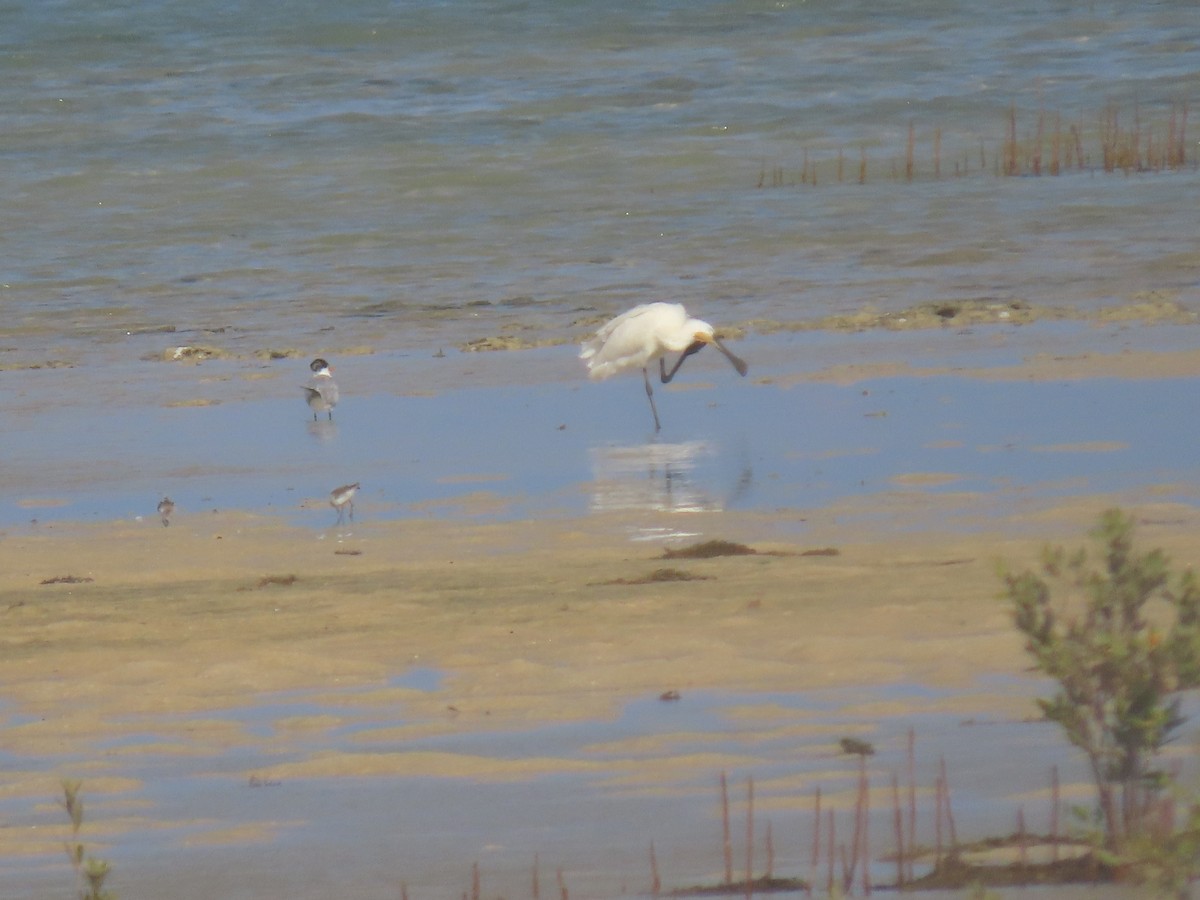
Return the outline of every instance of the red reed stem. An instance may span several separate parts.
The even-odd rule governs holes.
[[[724,868],[724,884],[728,885],[732,884],[733,876],[733,856],[730,824],[729,803],[726,774],[722,771],[720,777],[720,781],[722,812],[723,840]]]
[[[822,824],[821,819],[821,791],[819,785],[815,792],[813,826],[813,833],[811,849],[809,887],[808,892],[811,897],[813,881],[815,882],[820,861],[821,837]]]
[[[894,772],[891,780],[894,808],[893,820],[896,846],[897,888],[902,887],[905,881],[905,865],[903,816],[899,792],[898,779]]]
[[[754,787],[753,776],[749,776],[747,782],[747,810],[746,833],[746,859],[745,882],[747,899],[753,895],[753,875],[752,871],[753,863],[754,831]]]
[[[913,880],[912,857],[911,850],[916,847],[916,788],[915,765],[915,732],[911,727],[908,731],[907,752],[907,772],[909,784],[907,836],[906,846],[910,851],[907,855],[906,877],[909,881]]]
[[[1058,862],[1059,858],[1058,836],[1059,832],[1060,786],[1058,767],[1054,764],[1051,775],[1051,813],[1050,828],[1052,847],[1052,862]]]

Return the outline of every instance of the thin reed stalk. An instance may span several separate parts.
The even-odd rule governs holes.
[[[754,838],[754,787],[753,776],[749,776],[747,782],[747,806],[746,839],[745,882],[747,898],[753,895],[753,860]]]
[[[894,835],[896,847],[897,888],[902,887],[905,882],[905,859],[903,814],[901,804],[898,778],[893,772],[891,781],[893,800],[893,815]]]
[[[941,867],[943,852],[943,798],[944,784],[940,771],[935,779],[934,819],[935,831],[935,870]]]
[[[772,822],[768,820],[766,828],[765,843],[766,862],[765,871],[765,878],[769,880],[773,878],[775,857]]]
[[[1018,806],[1017,815],[1017,831],[1016,835],[1018,848],[1018,853],[1019,863],[1023,866],[1028,865],[1027,836],[1025,820],[1022,806]]]
[[[1051,142],[1051,151],[1050,174],[1057,177],[1061,172],[1062,135],[1061,118],[1061,114],[1055,114],[1054,127]]]
[[[1178,166],[1183,167],[1187,165],[1186,154],[1186,139],[1188,108],[1186,104],[1181,104],[1178,134],[1178,149],[1177,158]]]
[[[651,872],[651,896],[658,897],[661,891],[661,882],[656,855],[654,842],[652,840],[649,845],[649,857]]]
[[[915,169],[915,126],[910,122],[908,129],[908,135],[906,149],[905,174],[906,180],[910,182],[913,180]]]
[[[819,786],[815,789],[813,831],[811,846],[809,888],[807,893],[811,896],[812,886],[815,882],[820,862],[821,838],[822,823],[821,818],[821,790]]]
[[[864,799],[866,778],[865,755],[859,755],[859,773],[854,812],[854,826],[848,868],[844,882],[844,890],[849,892],[853,882],[859,859],[859,855],[863,842],[863,833],[865,825],[864,816]]]
[[[1031,154],[1031,167],[1032,173],[1036,176],[1040,176],[1042,167],[1042,153],[1044,137],[1045,121],[1045,116],[1044,111],[1039,111],[1037,121],[1035,137]]]
[[[908,731],[906,760],[908,781],[908,812],[906,846],[911,849],[916,847],[916,786],[915,763],[915,730],[910,727]],[[909,881],[913,880],[914,876],[912,865],[912,854],[909,852],[906,872],[906,876]]]
[[[869,781],[866,777],[865,762],[862,770],[861,793],[861,814],[863,823],[861,852],[862,866],[862,883],[864,894],[867,898],[871,895],[872,885],[870,874],[870,845],[869,836],[870,814],[870,800]]]
[[[1019,173],[1018,158],[1018,148],[1015,103],[1010,104],[1008,131],[1004,147],[1004,153],[1003,174],[1010,176],[1015,176]]]
[[[832,896],[835,885],[836,832],[834,812],[831,808],[827,813],[828,832],[827,841],[827,892]]]
[[[945,819],[948,830],[949,844],[951,851],[958,846],[955,823],[952,810],[951,793],[946,771],[945,758],[941,757],[939,763],[939,771],[943,785],[943,795]]]
[[[724,885],[731,885],[733,880],[733,855],[730,822],[729,799],[726,774],[723,770],[720,775],[720,782],[722,813],[723,841],[724,869]]]
[[[1144,166],[1142,156],[1142,127],[1140,109],[1140,104],[1135,102],[1134,111],[1134,128],[1130,153],[1131,160],[1130,168],[1136,171],[1141,170]]]
[[[1052,846],[1052,862],[1059,862],[1059,825],[1060,791],[1059,774],[1057,765],[1053,765],[1051,771],[1051,799],[1050,822],[1050,834]]]

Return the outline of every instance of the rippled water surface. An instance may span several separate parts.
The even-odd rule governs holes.
[[[616,2],[355,2],[271,7],[200,0],[190,3],[13,3],[0,8],[0,63],[5,121],[0,148],[5,193],[0,364],[121,361],[129,328],[226,329],[209,342],[241,353],[264,347],[340,348],[365,342],[388,349],[453,344],[512,328],[570,337],[581,314],[611,313],[644,298],[684,300],[716,321],[813,318],[872,305],[886,310],[932,299],[1021,299],[1040,304],[1112,304],[1144,291],[1172,291],[1191,304],[1199,261],[1193,240],[1196,148],[1186,110],[1200,89],[1200,47],[1191,3],[968,3]],[[1068,175],[1010,178],[998,176],[1012,109],[1024,148],[1038,135],[1048,169],[1053,132],[1085,153]],[[1170,172],[1104,174],[1100,126],[1109,108],[1148,160],[1178,144],[1186,162]],[[909,127],[914,135],[914,178],[905,177]]]
[[[1126,349],[1119,326],[1086,335],[1046,323],[1016,334],[876,337],[819,331],[766,336],[761,320],[806,321],[868,309],[897,311],[934,300],[1095,309],[1153,297],[1199,313],[1196,220],[1200,37],[1194,2],[893,2],[422,0],[270,3],[17,0],[0,4],[0,236],[1,527],[34,529],[29,520],[148,517],[164,492],[175,497],[179,525],[213,507],[275,511],[328,530],[330,487],[360,479],[359,520],[419,515],[552,515],[628,509],[796,511],[896,493],[960,497],[976,520],[1029,500],[1090,491],[1195,501],[1194,392],[1189,379],[992,382],[959,375],[881,375],[850,384],[795,382],[797,374],[874,358],[967,367],[1084,345]],[[509,879],[499,890],[521,896],[532,847],[574,866],[578,896],[615,896],[645,889],[647,843],[659,834],[662,868],[672,885],[715,872],[713,784],[682,778],[658,794],[550,776],[482,787],[404,779],[405,805],[354,780],[229,787],[185,758],[145,754],[149,801],[162,816],[271,821],[271,840],[183,853],[188,829],[141,832],[114,852],[124,882],[152,893],[175,879],[199,896],[333,896],[394,896],[399,875],[433,896],[459,896],[473,855]],[[698,357],[658,399],[665,429],[656,438],[637,376],[589,385],[570,346],[605,316],[647,299],[679,301],[720,325],[741,327],[752,376],[740,381],[719,358]],[[632,699],[615,722],[532,728],[513,743],[603,759],[603,741],[634,735],[705,734],[754,750],[763,778],[792,770],[795,744],[731,732],[729,706],[816,702],[831,729],[852,725],[859,696],[687,697],[679,705]],[[1047,762],[1062,745],[1041,726],[1001,721],[992,732],[931,711],[921,739],[989,754],[1025,740]],[[1003,831],[1023,780],[956,784],[965,821]],[[335,360],[344,395],[333,422],[311,422],[297,390],[316,354]],[[27,897],[68,886],[58,857],[13,863]],[[1138,349],[1191,349],[1194,325],[1144,331]],[[465,343],[499,334],[542,347],[505,354],[463,354]],[[204,345],[224,356],[196,365],[162,361],[178,345]],[[894,763],[907,723],[885,717],[875,736]],[[215,764],[240,773],[257,762],[233,752]],[[270,696],[254,704],[257,727],[270,731]],[[7,758],[12,768],[66,765],[71,761]],[[300,794],[308,829],[285,807]],[[20,798],[0,810],[29,818]]]
[[[436,499],[439,473],[402,463],[457,461],[457,474],[504,475],[512,493],[530,489],[513,470],[473,451],[515,416],[485,424],[498,402],[485,388],[583,378],[567,352],[502,368],[463,357],[456,347],[497,334],[532,343],[574,343],[604,317],[645,299],[680,300],[719,325],[812,320],[865,309],[898,310],[935,299],[1095,307],[1153,295],[1193,308],[1200,261],[1194,239],[1196,152],[1187,110],[1200,84],[1200,49],[1190,3],[1161,3],[1132,11],[1123,4],[851,3],[724,2],[618,3],[405,2],[289,5],[288,11],[200,0],[194,3],[15,3],[0,8],[4,266],[0,278],[0,369],[7,371],[3,412],[20,436],[6,445],[5,492],[14,502],[102,493],[62,514],[137,514],[143,492],[191,492],[190,504],[279,505],[283,488],[305,491],[301,439],[280,423],[293,387],[248,378],[301,379],[309,356],[333,357],[346,381],[345,432],[320,478],[373,481],[392,502]],[[577,398],[543,387],[521,436],[568,423],[570,437],[539,440],[541,487],[610,478],[645,435],[608,427],[568,455],[548,453],[606,416],[583,405],[611,395],[607,385]],[[687,449],[687,467],[745,469],[760,448],[714,434],[715,423],[669,438]],[[1105,172],[1104,123],[1151,163],[1167,149],[1183,157],[1165,170]],[[239,362],[193,370],[160,361],[178,345],[204,345]],[[1082,152],[1064,174],[1032,176],[1034,146],[1049,160],[1069,144]],[[373,393],[480,387],[438,402],[368,400]],[[1022,177],[999,175],[1011,113],[1015,116]],[[780,371],[812,352],[836,353],[845,339],[818,333]],[[386,365],[446,350],[436,368]],[[743,494],[741,474],[721,475],[712,491]],[[678,466],[680,453],[660,447],[650,465]],[[294,363],[254,364],[271,353],[295,353]],[[530,448],[492,440],[524,464]],[[261,399],[262,407],[191,407]],[[686,493],[671,503],[721,502]],[[382,355],[368,375],[363,358],[365,351]],[[622,384],[632,417],[637,387]]]

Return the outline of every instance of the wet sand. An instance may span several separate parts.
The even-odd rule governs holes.
[[[535,852],[547,868],[566,867],[581,897],[645,890],[647,840],[657,840],[672,886],[696,883],[714,873],[712,782],[720,770],[763,779],[761,807],[797,828],[816,785],[827,784],[832,805],[848,803],[847,768],[832,747],[840,734],[857,733],[880,743],[873,773],[879,787],[900,762],[905,729],[920,727],[923,764],[949,751],[965,797],[962,819],[984,833],[1012,820],[1013,797],[1036,798],[1050,764],[1063,764],[1067,796],[1087,798],[1086,783],[1064,741],[1030,720],[1038,689],[999,594],[996,564],[1031,565],[1046,540],[1078,545],[1102,508],[1120,503],[1138,514],[1140,542],[1162,547],[1183,566],[1200,559],[1200,514],[1177,485],[986,503],[970,492],[944,491],[936,473],[914,472],[893,491],[836,500],[819,507],[675,512],[646,509],[526,518],[363,517],[347,528],[298,526],[291,517],[238,510],[180,513],[166,529],[156,519],[49,523],[8,530],[0,544],[0,716],[0,870],[22,897],[42,896],[71,877],[60,857],[64,816],[53,805],[60,777],[83,778],[89,807],[85,836],[118,869],[112,885],[124,896],[146,896],[170,882],[174,897],[227,896],[394,896],[402,879],[419,896],[458,896],[474,859],[511,894],[523,889]],[[1195,351],[1137,348],[1114,355],[1046,356],[967,378],[1137,377],[1190,377],[1198,371]],[[738,541],[758,553],[704,560],[661,559],[662,549],[708,538]],[[907,359],[874,360],[820,367],[799,382],[843,381],[911,367]],[[996,759],[997,733],[1021,746],[1034,734],[1033,762]],[[630,539],[675,532],[671,542]]]
[[[754,741],[785,740],[801,755],[830,756],[838,731],[785,708],[757,710],[754,731],[725,742],[716,731],[707,750],[680,752],[680,736],[659,735],[657,750],[618,740],[602,755],[553,752],[534,737],[518,752],[489,753],[487,737],[582,720],[614,720],[625,705],[676,690],[683,699],[719,691],[745,698],[858,687],[858,726],[841,726],[891,747],[879,720],[918,721],[940,705],[960,719],[1019,722],[1033,715],[1025,659],[997,590],[995,563],[1030,564],[1045,536],[1084,531],[1106,501],[1097,497],[992,531],[961,535],[931,532],[877,539],[838,525],[839,510],[825,510],[809,524],[814,541],[772,541],[779,516],[699,513],[695,529],[752,545],[758,554],[703,560],[663,560],[654,545],[631,545],[621,517],[492,525],[409,522],[366,525],[338,542],[258,516],[230,515],[190,522],[72,527],[4,540],[0,597],[5,649],[0,665],[8,718],[0,789],[8,811],[0,839],[5,864],[45,888],[65,832],[50,804],[60,776],[84,778],[90,809],[87,835],[117,864],[124,883],[145,884],[132,846],[163,829],[180,872],[221,865],[226,846],[269,853],[284,830],[323,844],[322,814],[299,800],[286,822],[234,808],[227,816],[168,814],[153,801],[154,759],[177,758],[214,792],[278,792],[329,780],[377,780],[381,792],[396,779],[532,785],[560,775],[565,793],[581,778],[638,794],[679,790],[704,809],[715,772],[765,769],[759,807],[798,818],[822,777],[834,806],[841,763],[827,758],[811,777],[787,776],[772,786]],[[1176,505],[1140,507],[1141,537],[1183,561],[1200,558],[1200,513]],[[488,845],[510,837],[503,829],[480,843],[463,808],[461,855],[431,867],[449,880]],[[376,878],[324,859],[318,868],[343,886],[341,896],[371,896]],[[412,750],[414,740],[482,734],[475,750]],[[884,686],[908,684],[948,691],[937,703],[899,691],[888,701]],[[271,711],[271,698],[290,697],[319,705],[320,711]],[[429,862],[408,859],[398,838],[397,873],[428,871]],[[415,668],[436,672],[429,686],[406,686],[398,676]],[[954,757],[960,779],[989,778],[959,752]],[[527,860],[554,847],[517,843],[506,848]],[[608,859],[604,830],[581,841]],[[671,823],[658,823],[659,846],[671,846]],[[241,871],[245,886],[262,881],[252,867]],[[629,861],[623,879],[640,876],[642,863]],[[668,567],[692,580],[658,580]],[[703,868],[687,873],[688,884],[709,873]],[[1033,790],[1038,782],[1001,788]]]

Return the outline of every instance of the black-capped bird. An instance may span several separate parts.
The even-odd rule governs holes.
[[[332,421],[332,410],[338,404],[339,392],[337,384],[332,375],[333,368],[322,358],[316,358],[310,364],[312,374],[307,385],[301,387],[305,392],[307,404],[313,411],[314,421],[316,421],[319,413],[324,412],[328,414],[328,419]]]

